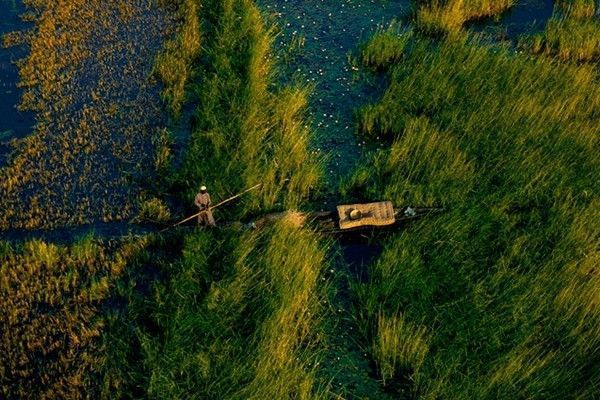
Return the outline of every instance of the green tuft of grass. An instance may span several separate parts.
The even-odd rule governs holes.
[[[165,43],[163,51],[158,56],[155,63],[154,72],[164,84],[163,96],[171,111],[175,116],[179,115],[186,96],[186,86],[193,74],[193,65],[199,56],[201,48],[200,6],[198,0],[177,0],[175,5],[177,9],[176,13],[179,20],[177,30],[173,37]]]
[[[165,224],[171,221],[171,213],[168,207],[165,202],[157,198],[152,198],[142,202],[140,206],[138,216],[133,220],[136,222],[150,222],[154,223]]]
[[[393,63],[399,62],[401,59],[407,46],[411,39],[412,31],[404,32],[399,24],[391,24],[388,28],[378,30],[369,41],[364,44],[360,51],[360,58],[363,64],[372,68],[381,69],[388,66]]]
[[[395,315],[389,317],[380,312],[377,319],[377,329],[371,350],[384,384],[388,381],[402,374],[416,375],[424,361],[428,351],[429,347],[426,329],[420,326],[414,326],[405,320],[401,314]]]

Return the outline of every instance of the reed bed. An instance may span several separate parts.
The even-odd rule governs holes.
[[[237,224],[217,230],[202,230],[158,236],[154,245],[130,265],[129,278],[120,288],[127,312],[115,318],[106,338],[112,362],[105,369],[105,394],[114,397],[255,399],[320,399],[324,390],[316,381],[315,370],[319,357],[320,301],[322,297],[321,273],[326,266],[325,247],[315,234],[298,226],[297,216],[291,215],[270,228],[253,232],[242,231]],[[168,171],[173,187],[183,190],[183,198],[190,203],[201,183],[207,183],[215,200],[259,183],[264,185],[227,211],[229,217],[286,206],[299,206],[319,177],[319,163],[308,156],[309,131],[304,118],[307,89],[291,87],[277,88],[273,85],[275,68],[271,54],[272,32],[265,28],[260,12],[250,0],[205,3],[199,16],[205,29],[201,61],[186,88],[198,103],[194,125],[181,169]],[[160,201],[151,199],[145,203],[148,216],[163,213]]]
[[[130,283],[124,283],[122,293],[128,305],[128,312],[113,323],[107,341],[112,362],[104,379],[112,397],[253,399],[319,399],[321,391],[315,380],[315,364],[319,358],[318,350],[322,292],[321,273],[326,266],[324,246],[316,235],[284,220],[262,231],[242,233],[234,229],[211,232],[200,230],[168,240],[177,255],[158,256],[156,251],[146,253],[130,264]],[[154,275],[163,277],[141,286],[140,276],[148,276],[148,271],[156,271]]]
[[[508,398],[595,398],[600,382],[597,360],[600,355],[600,313],[598,291],[600,276],[597,271],[599,234],[598,226],[599,159],[597,154],[600,99],[597,71],[592,66],[563,64],[464,39],[434,43],[413,35],[410,39],[388,35],[386,40],[398,40],[382,47],[398,49],[399,55],[378,56],[381,46],[365,46],[364,60],[381,60],[384,65],[371,61],[372,67],[388,69],[392,82],[379,102],[363,108],[359,113],[360,130],[370,138],[380,137],[387,149],[373,152],[342,189],[351,198],[386,198],[397,204],[443,205],[447,210],[440,217],[430,217],[387,239],[383,254],[371,268],[368,282],[352,284],[356,298],[355,315],[361,326],[363,344],[376,364],[384,386],[399,396],[463,399]]]
[[[308,94],[308,88],[295,86],[274,87],[276,68],[273,64],[272,46],[273,32],[265,27],[261,14],[252,1],[229,0],[224,2],[210,2],[206,4],[206,24],[213,29],[205,35],[206,59],[198,71],[199,80],[193,84],[198,105],[195,117],[195,128],[192,132],[181,169],[174,174],[176,186],[185,188],[185,201],[191,203],[200,183],[206,183],[212,192],[223,198],[261,182],[262,189],[245,197],[243,207],[238,209],[243,212],[262,211],[283,207],[295,208],[317,187],[321,172],[320,161],[309,152],[309,138],[311,133],[305,116]]]

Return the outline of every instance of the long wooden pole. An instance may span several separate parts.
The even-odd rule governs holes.
[[[173,228],[191,220],[207,212],[225,204],[235,199],[240,197],[245,194],[262,186],[262,183],[261,183],[247,189],[242,192],[235,195],[222,201],[217,204],[199,212],[196,214],[186,218],[160,231],[161,233],[169,229]]]

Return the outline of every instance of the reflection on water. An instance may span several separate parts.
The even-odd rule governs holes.
[[[20,100],[22,91],[17,88],[18,76],[18,71],[14,61],[24,57],[26,54],[26,49],[22,46],[7,48],[0,46],[0,166],[4,163],[6,154],[9,149],[6,144],[11,138],[27,136],[31,131],[34,121],[32,113],[19,112],[16,107]],[[26,10],[20,0],[0,0],[0,37],[8,32],[25,29],[28,26],[18,16]]]

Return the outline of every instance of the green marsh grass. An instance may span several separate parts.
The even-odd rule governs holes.
[[[141,202],[138,215],[134,220],[134,222],[150,222],[162,224],[167,224],[172,220],[171,213],[168,206],[165,203],[165,202],[157,198],[151,198]]]
[[[321,307],[327,246],[317,234],[302,228],[293,215],[273,226],[257,231],[239,231],[239,223],[217,230],[195,229],[148,236],[121,250],[112,240],[100,245],[90,239],[68,249],[40,242],[30,245],[35,256],[24,256],[5,245],[0,245],[3,279],[9,279],[6,298],[15,297],[20,280],[36,289],[24,291],[14,308],[35,321],[13,319],[14,325],[26,327],[26,342],[15,335],[3,337],[12,367],[23,376],[2,380],[2,390],[14,397],[52,398],[124,398],[321,399],[326,388],[316,381],[316,368],[320,359]],[[195,123],[180,171],[171,167],[171,141],[163,128],[153,139],[155,167],[183,189],[183,197],[190,201],[201,182],[209,185],[215,201],[261,181],[263,188],[230,209],[233,216],[282,207],[299,207],[320,178],[320,164],[307,152],[310,132],[305,118],[308,90],[302,87],[276,87],[271,48],[273,37],[253,1],[206,2],[198,11],[198,20],[208,33],[184,32],[191,27],[199,27],[193,17],[186,15],[156,65],[168,69],[159,74],[165,85],[165,97],[174,111],[184,103],[187,92],[198,99]],[[141,202],[141,219],[166,220],[169,214],[163,199],[151,198]],[[59,330],[75,333],[52,343],[53,353],[37,354],[25,346],[29,340],[44,343],[58,336]],[[51,298],[59,312],[41,331],[28,326],[40,327],[35,315],[46,318],[40,298]],[[42,152],[46,149],[33,138],[27,152]],[[66,22],[71,22],[66,1],[61,3]],[[196,39],[203,37],[202,54],[196,54]],[[165,4],[185,8],[187,2]],[[185,53],[184,59],[175,60],[178,51]],[[29,166],[29,160],[19,157],[17,161]],[[125,7],[122,15],[129,16],[132,9]],[[26,358],[33,366],[17,364]],[[39,381],[50,382],[49,386],[34,385]]]
[[[259,183],[263,184],[260,191],[249,194],[244,200],[244,211],[266,210],[283,207],[296,208],[316,185],[321,174],[320,164],[308,150],[310,131],[305,116],[309,89],[301,87],[274,88],[276,68],[273,64],[272,46],[273,32],[266,28],[259,10],[251,1],[229,0],[222,3],[210,3],[207,7],[215,14],[206,16],[214,31],[205,42],[207,62],[201,66],[200,79],[194,85],[199,103],[195,118],[197,123],[190,140],[181,171],[177,174],[176,181],[187,190],[185,199],[190,203],[200,183],[206,183],[213,194],[219,194],[223,198]]]
[[[216,232],[198,230],[181,237],[181,251],[179,255],[160,258],[150,254],[143,255],[131,264],[133,283],[124,285],[124,294],[129,302],[128,314],[116,321],[108,343],[111,349],[122,349],[114,353],[111,373],[106,376],[109,387],[118,388],[115,395],[128,397],[140,390],[138,396],[153,398],[284,399],[320,399],[322,390],[315,382],[315,364],[319,359],[318,343],[322,293],[321,276],[326,265],[325,256],[326,247],[315,234],[297,227],[294,220],[284,221],[263,231],[241,233],[227,229]],[[138,290],[136,270],[143,272],[157,268],[163,279],[152,281],[149,296]],[[129,338],[126,346],[122,346],[124,338]]]
[[[412,225],[386,241],[384,252],[371,268],[368,282],[352,284],[356,299],[355,314],[362,327],[363,344],[379,367],[381,379],[391,391],[420,398],[484,399],[489,398],[595,398],[600,382],[597,360],[600,355],[599,275],[597,270],[599,234],[598,226],[599,160],[597,156],[600,96],[597,72],[592,66],[563,64],[464,39],[436,43],[413,36],[406,47],[404,37],[397,38],[400,55],[387,55],[381,60],[403,59],[395,64],[371,66],[389,70],[391,83],[379,102],[363,108],[358,114],[361,131],[370,138],[381,137],[388,148],[372,153],[341,190],[352,198],[387,198],[396,204],[443,205],[447,211]],[[395,356],[412,353],[421,355],[405,369],[394,367]],[[404,324],[414,328],[408,334],[389,334]],[[378,55],[363,54],[363,60],[376,60]],[[379,46],[367,47],[365,51],[378,51]],[[393,322],[401,312],[402,322]],[[406,337],[398,344],[392,339]]]
[[[120,291],[127,306],[126,313],[115,315],[105,339],[113,362],[106,367],[104,378],[105,395],[119,397],[253,399],[320,399],[324,390],[315,377],[319,354],[322,283],[326,246],[314,233],[301,228],[292,215],[274,226],[252,232],[241,232],[237,223],[217,230],[195,229],[187,233],[178,232],[156,237],[153,246],[130,264],[129,279],[122,282]],[[183,188],[185,200],[191,202],[201,182],[209,186],[214,202],[258,183],[264,186],[227,210],[230,217],[277,208],[300,206],[320,176],[319,162],[309,157],[308,142],[310,133],[304,114],[308,94],[307,89],[298,87],[276,87],[272,50],[273,32],[265,27],[260,13],[252,1],[231,1],[205,3],[200,18],[204,27],[202,61],[187,86],[198,102],[193,128],[180,170],[170,172],[175,187]]]

